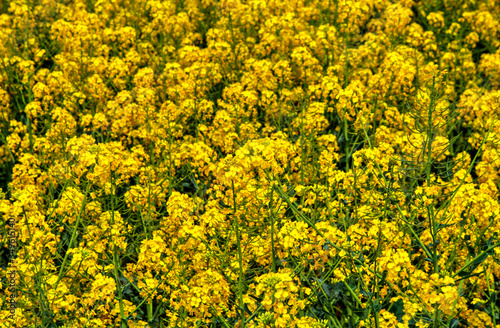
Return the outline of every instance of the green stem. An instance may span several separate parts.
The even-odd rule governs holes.
[[[234,185],[234,181],[232,180],[233,199],[234,211],[233,217],[235,226],[235,230],[237,239],[237,245],[239,261],[239,269],[238,292],[239,303],[240,308],[239,310],[242,323],[241,327],[245,328],[246,326],[245,321],[245,317],[243,297],[243,281],[244,277],[243,268],[242,257],[240,237],[239,230],[239,225],[236,214],[237,210],[236,195]]]
[[[472,264],[478,259],[491,250],[499,246],[500,246],[500,242],[496,244],[489,247],[489,248],[482,252],[471,260],[472,261],[468,261],[462,268],[452,275],[452,279],[453,278],[458,275],[468,267]]]
[[[276,265],[275,260],[276,262],[274,243],[274,225],[273,202],[273,192],[271,191],[270,209],[271,211],[271,240],[272,260],[272,272],[275,273],[276,271]]]
[[[59,282],[61,280],[63,271],[66,265],[67,259],[69,255],[69,251],[72,246],[74,240],[75,240],[77,233],[78,227],[80,223],[82,216],[82,214],[86,204],[86,201],[90,187],[90,183],[89,185],[88,183],[85,195],[80,208],[79,214],[76,221],[75,227],[72,234],[68,247],[68,251],[66,253],[58,275],[58,278],[55,284],[54,290],[56,290]]]
[[[152,300],[149,300],[147,304],[147,308],[148,322],[152,322],[153,318],[153,311]]]
[[[120,315],[121,321],[121,327],[124,328],[126,327],[124,311],[122,289],[118,273],[118,267],[119,265],[117,255],[117,248],[115,243],[113,241],[113,263],[115,280],[117,285],[119,300]]]

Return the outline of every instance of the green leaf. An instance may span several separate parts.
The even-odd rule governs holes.
[[[404,303],[402,299],[398,299],[398,301],[392,304],[391,305],[388,311],[395,315],[400,323],[404,322],[403,321],[403,317],[405,313],[404,310]]]
[[[456,279],[455,282],[457,282],[464,279],[468,279],[468,278],[476,276],[480,276],[483,272],[476,273],[472,274],[470,274],[467,272],[463,271],[458,274],[461,278],[460,279]]]
[[[457,223],[452,223],[454,224],[439,224],[437,228],[437,231],[439,231],[443,229],[444,228],[452,226],[456,224]]]
[[[468,271],[471,273],[482,263],[483,263],[485,259],[489,256],[489,252],[487,252],[478,257],[471,263]]]
[[[331,297],[334,299],[340,299],[340,296],[345,294],[346,289],[343,282],[337,282],[334,286],[333,293],[332,291]]]
[[[493,306],[496,303],[497,299],[497,294],[498,296],[497,292],[493,292],[490,297],[490,302]]]
[[[353,306],[350,302],[346,301],[344,301],[344,303],[354,314],[360,318],[360,320],[364,320],[368,318],[370,312],[370,308],[368,307],[364,309]]]
[[[458,326],[460,322],[457,318],[455,318],[451,320],[449,326],[449,328],[454,328],[458,327]]]

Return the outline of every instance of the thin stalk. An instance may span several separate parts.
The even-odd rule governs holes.
[[[500,243],[498,243],[491,246],[487,249],[482,252],[476,256],[470,261],[469,261],[460,269],[451,276],[453,278],[458,275],[468,267],[475,262],[481,257],[485,254],[497,247],[500,246]]]
[[[242,257],[240,237],[239,230],[239,224],[237,220],[237,215],[236,217],[237,210],[236,195],[234,185],[234,181],[232,180],[233,199],[234,211],[233,218],[234,222],[237,241],[237,245],[239,261],[239,268],[238,291],[239,304],[240,308],[239,310],[240,314],[240,317],[242,321],[242,327],[244,328],[246,327],[245,318],[244,306],[243,297],[243,281],[244,277],[243,268]]]
[[[121,328],[125,328],[126,326],[124,311],[123,298],[121,284],[118,274],[118,268],[119,266],[117,254],[117,249],[116,245],[113,240],[113,264],[115,281],[118,289],[119,302],[120,316],[120,324]],[[113,188],[113,174],[110,167],[110,176],[111,184],[110,182],[111,206],[112,224],[115,224],[114,218],[115,212],[115,206],[114,202],[115,200]]]
[[[274,223],[273,204],[274,206],[273,197],[273,190],[271,190],[270,210],[271,212],[271,240],[272,260],[272,272],[275,273],[276,271],[276,265],[275,260],[276,262],[274,243]]]
[[[113,263],[115,280],[117,285],[119,300],[120,315],[121,321],[121,327],[124,328],[126,327],[124,311],[123,302],[123,298],[121,285],[118,274],[118,266],[117,249],[116,245],[113,241]]]
[[[58,278],[55,284],[54,290],[57,290],[57,287],[59,282],[63,276],[62,274],[64,269],[66,265],[67,259],[69,255],[69,251],[72,246],[74,240],[75,240],[77,233],[78,227],[80,223],[82,216],[83,211],[85,207],[87,198],[89,191],[90,187],[90,183],[88,183],[86,191],[80,209],[72,235],[68,246],[68,250],[66,253],[58,275]]]

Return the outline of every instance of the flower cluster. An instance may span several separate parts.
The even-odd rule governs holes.
[[[10,0],[0,6],[0,229],[2,238],[0,282],[1,293],[0,321],[15,325],[82,327],[342,327],[346,326],[385,327],[467,326],[484,327],[498,325],[500,230],[500,91],[500,9],[496,1],[364,0],[220,0],[107,0]],[[11,319],[12,298],[17,306]]]

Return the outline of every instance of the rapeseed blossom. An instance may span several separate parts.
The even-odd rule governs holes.
[[[0,8],[0,130],[0,205],[3,253],[0,286],[3,291],[0,321],[21,326],[108,327],[323,327],[415,327],[459,325],[478,327],[498,326],[500,309],[495,301],[498,290],[500,156],[499,152],[500,10],[494,1],[330,0],[121,1],[11,0]]]

